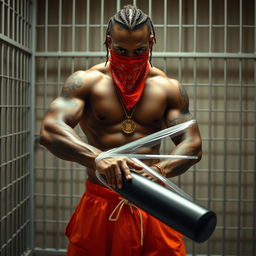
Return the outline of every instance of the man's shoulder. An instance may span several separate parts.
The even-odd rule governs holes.
[[[100,63],[93,66],[89,69],[88,68],[88,72],[91,72],[102,76],[109,75],[109,62],[105,63]]]
[[[88,95],[93,86],[101,81],[106,76],[103,70],[97,65],[87,70],[78,70],[73,73],[68,77],[63,86],[62,92],[62,96],[67,97],[65,98],[72,97],[78,97],[83,98],[87,95]]]
[[[178,90],[179,86],[179,81],[166,75],[163,71],[155,67],[151,67],[151,68],[148,79],[149,79],[150,83],[152,83],[156,85],[160,86],[167,90]]]
[[[154,67],[155,68],[151,68],[148,82],[153,85],[151,86],[156,86],[159,88],[161,88],[164,93],[167,97],[167,99],[172,108],[182,108],[183,105],[188,104],[185,102],[188,102],[188,98],[187,94],[185,90],[180,84],[178,80],[167,76],[163,71],[159,69]]]
[[[103,63],[99,64],[98,64],[86,70],[79,70],[73,73],[74,74],[76,74],[81,77],[88,83],[89,81],[96,82],[96,81],[101,79],[106,75],[107,71],[107,70]]]
[[[69,76],[75,79],[79,79],[85,86],[95,85],[94,84],[98,82],[102,79],[107,77],[107,69],[104,65],[104,63],[100,63],[102,64],[98,64],[86,70],[78,70]]]

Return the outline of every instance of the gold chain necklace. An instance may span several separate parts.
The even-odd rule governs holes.
[[[136,105],[134,106],[132,111],[130,115],[127,114],[124,104],[121,97],[118,92],[116,87],[115,86],[115,85],[113,86],[115,87],[117,95],[122,107],[127,119],[122,122],[122,131],[126,134],[132,134],[135,130],[136,125],[134,121],[131,119],[135,110],[136,106]]]

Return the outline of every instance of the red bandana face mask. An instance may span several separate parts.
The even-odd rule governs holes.
[[[111,54],[110,61],[110,69],[112,77],[118,88],[122,98],[122,100],[127,110],[130,110],[138,101],[143,91],[146,79],[150,69],[149,62],[148,64],[149,51],[145,54],[141,56],[132,57],[122,56],[115,53],[111,49],[110,54]]]

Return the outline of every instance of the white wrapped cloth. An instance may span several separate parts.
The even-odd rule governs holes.
[[[138,159],[165,159],[169,158],[178,159],[197,159],[197,156],[175,155],[161,155],[139,154],[133,153],[138,149],[142,147],[152,147],[161,143],[162,139],[169,137],[174,137],[186,132],[184,131],[197,122],[195,120],[191,120],[181,124],[168,128],[144,137],[121,146],[101,153],[94,161],[98,162],[103,159],[111,157],[127,157],[131,159],[143,167],[145,171],[166,185],[166,187],[172,190],[182,196],[186,198],[191,200],[191,197],[182,190],[171,181],[157,172]],[[112,189],[105,181],[100,175],[98,171],[96,171],[96,175],[101,182],[106,186]]]

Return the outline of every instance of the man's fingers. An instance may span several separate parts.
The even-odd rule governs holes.
[[[129,166],[135,168],[133,169],[141,170],[144,168],[142,167],[138,164],[131,160],[127,161],[127,162]]]
[[[148,179],[155,182],[158,182],[158,179],[157,179],[145,171],[143,170],[134,170],[135,172]]]
[[[131,180],[132,178],[130,169],[127,164],[123,162],[121,165],[122,169],[123,173],[124,171],[125,177],[127,180]]]
[[[122,176],[121,171],[119,166],[116,166],[115,171],[115,180],[118,188],[121,189],[122,187]]]
[[[114,170],[110,169],[109,169],[105,171],[105,175],[107,180],[107,184],[112,187],[115,187],[116,182],[115,181],[115,175]]]
[[[115,170],[111,170],[110,174],[111,172],[111,185],[114,189],[116,186],[116,179]]]
[[[107,184],[111,186],[111,174],[108,170],[105,174],[106,179],[107,183]]]

